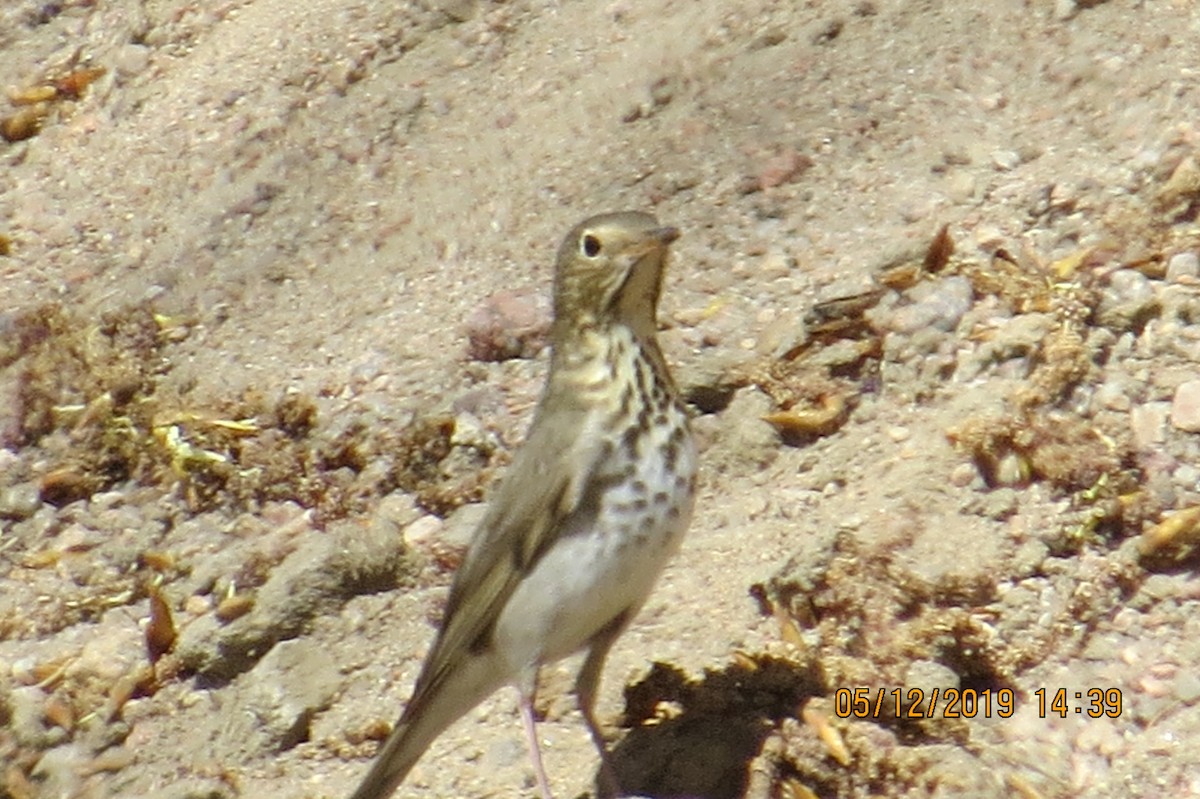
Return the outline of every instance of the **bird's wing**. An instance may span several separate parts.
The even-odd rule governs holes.
[[[424,695],[431,695],[464,658],[469,658],[487,645],[490,632],[516,586],[557,538],[566,523],[580,511],[594,510],[595,501],[586,487],[607,453],[600,436],[591,434],[594,416],[581,409],[574,413],[559,408],[553,425],[535,424],[505,477],[490,500],[488,510],[456,575],[447,604],[442,630],[419,678],[408,708],[418,713]]]

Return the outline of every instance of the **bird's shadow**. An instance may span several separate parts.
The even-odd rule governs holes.
[[[778,720],[795,713],[806,697],[823,694],[820,676],[811,665],[765,655],[743,656],[721,670],[707,670],[701,677],[694,679],[672,664],[657,662],[643,679],[626,687],[623,725],[630,730],[610,751],[609,761],[623,795],[655,799],[737,799],[746,793],[750,765]],[[597,774],[595,797],[611,799]]]

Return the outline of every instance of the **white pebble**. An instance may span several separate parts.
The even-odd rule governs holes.
[[[1176,389],[1171,408],[1171,425],[1177,429],[1189,432],[1200,432],[1200,380],[1191,380],[1182,384]]]
[[[428,540],[437,534],[443,527],[443,521],[434,515],[424,515],[406,526],[403,533],[403,539],[406,546],[414,547]]]
[[[1174,255],[1168,260],[1166,275],[1168,282],[1179,282],[1183,278],[1194,278],[1200,276],[1200,257],[1194,252],[1182,252]]]

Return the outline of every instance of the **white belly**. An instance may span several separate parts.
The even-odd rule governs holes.
[[[495,631],[496,650],[509,660],[513,674],[528,674],[534,666],[564,658],[583,647],[603,628],[623,612],[630,618],[641,608],[670,557],[678,550],[692,514],[696,452],[689,437],[680,447],[671,470],[658,441],[646,442],[631,459],[618,453],[605,468],[616,473],[632,467],[632,477],[605,490],[593,523],[559,539],[521,582],[500,615]]]

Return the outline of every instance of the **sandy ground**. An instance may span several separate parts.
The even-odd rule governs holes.
[[[662,307],[663,346],[696,410],[704,463],[697,516],[684,549],[607,665],[600,706],[624,791],[646,797],[1200,797],[1200,582],[1200,381],[1199,8],[1189,0],[958,3],[929,0],[475,2],[10,0],[0,15],[0,171],[0,797],[341,797],[350,791],[406,699],[486,489],[519,444],[547,363],[542,341],[554,249],[572,224],[600,210],[645,209],[681,229]],[[433,745],[397,796],[534,796],[533,779],[511,691],[488,700]],[[558,797],[594,797],[598,760],[570,698],[573,661],[543,674],[540,737]]]

